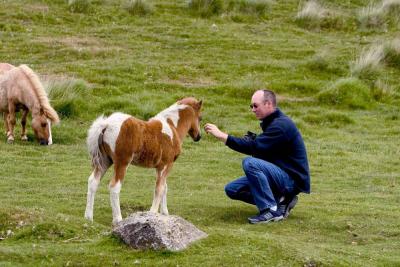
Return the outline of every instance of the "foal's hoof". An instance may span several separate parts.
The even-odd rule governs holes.
[[[93,216],[92,216],[85,214],[84,218],[88,220],[93,223]]]
[[[8,137],[7,142],[7,143],[12,144],[14,141],[14,139],[12,136]]]
[[[28,137],[25,135],[26,136],[22,136],[21,139],[23,141],[28,141]]]
[[[118,218],[120,219],[116,219],[112,221],[112,225],[115,226],[119,224],[122,220],[122,218]]]

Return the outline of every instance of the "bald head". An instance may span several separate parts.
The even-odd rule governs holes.
[[[257,119],[262,120],[276,110],[276,98],[275,93],[269,90],[257,90],[253,95],[251,100],[251,104],[252,112],[254,112]]]
[[[263,97],[265,101],[269,101],[274,105],[272,106],[276,107],[276,96],[274,92],[270,90],[266,89],[259,89],[261,90],[257,90],[253,95],[253,96],[257,94]]]

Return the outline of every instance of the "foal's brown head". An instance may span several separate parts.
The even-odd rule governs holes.
[[[195,142],[199,141],[201,138],[201,133],[200,122],[202,118],[201,115],[202,100],[198,101],[194,98],[192,97],[188,97],[182,99],[178,101],[178,104],[184,104],[192,107],[194,112],[194,116],[191,117],[190,128],[188,133]]]
[[[52,143],[51,127],[51,123],[50,119],[48,119],[44,112],[41,110],[40,114],[35,116],[34,114],[32,117],[32,127],[36,138],[40,144],[41,145],[51,145]]]

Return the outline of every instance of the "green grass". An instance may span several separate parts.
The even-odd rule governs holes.
[[[223,9],[224,2],[221,0],[192,0],[188,1],[188,7],[191,12],[204,18],[213,16],[222,13]]]
[[[400,231],[400,166],[398,161],[400,154],[400,94],[397,44],[370,84],[350,77],[352,62],[379,40],[396,40],[399,25],[388,23],[385,31],[360,30],[351,20],[344,20],[345,26],[332,29],[322,27],[318,32],[299,27],[294,20],[299,8],[299,1],[274,1],[263,17],[234,20],[223,12],[214,14],[206,19],[192,13],[186,1],[148,0],[153,9],[149,16],[131,16],[124,7],[125,1],[91,1],[85,12],[72,12],[66,0],[4,0],[0,9],[0,61],[16,65],[27,64],[46,80],[53,106],[62,114],[61,124],[53,128],[53,146],[43,148],[34,142],[32,130],[28,128],[30,141],[25,143],[17,139],[13,145],[7,144],[5,134],[0,145],[3,154],[0,160],[0,266],[158,266],[395,266],[400,264],[398,252]],[[148,119],[181,97],[192,95],[204,101],[203,123],[212,122],[231,134],[242,135],[248,130],[258,132],[260,127],[248,107],[252,92],[259,87],[268,87],[278,92],[280,108],[293,118],[303,135],[308,151],[312,180],[312,194],[301,194],[299,202],[288,220],[268,225],[248,225],[246,218],[256,213],[255,207],[230,200],[224,194],[224,184],[242,175],[241,160],[244,156],[230,150],[206,134],[198,144],[187,140],[168,180],[169,189],[168,200],[170,213],[186,218],[210,236],[179,253],[131,250],[111,235],[111,211],[107,186],[111,171],[104,178],[96,195],[93,224],[83,219],[86,202],[87,179],[91,171],[85,144],[86,133],[92,121],[100,115],[118,111],[128,112],[142,119]],[[132,212],[150,209],[155,179],[154,170],[130,166],[121,193],[121,209],[124,217]],[[344,1],[329,1],[329,9],[338,10],[346,14],[355,14],[367,3],[358,0]]]
[[[365,109],[372,104],[372,96],[369,88],[366,84],[359,80],[355,78],[345,78],[337,81],[326,89],[318,94],[318,99],[320,103],[324,104],[340,106],[350,108],[363,108]]]
[[[91,3],[90,0],[68,0],[68,5],[69,9],[71,12],[84,13],[88,12]]]

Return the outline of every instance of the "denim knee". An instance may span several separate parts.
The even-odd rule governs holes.
[[[242,162],[242,166],[243,170],[247,177],[247,178],[251,179],[250,178],[248,174],[253,172],[256,171],[261,171],[260,160],[256,158],[252,157],[245,157]]]
[[[250,168],[254,168],[255,167],[254,162],[254,158],[252,157],[247,157],[243,159],[242,163],[242,167],[244,171],[245,172],[249,170]]]
[[[236,198],[235,197],[237,192],[229,185],[231,184],[227,184],[225,187],[225,192],[228,197],[232,199]]]

